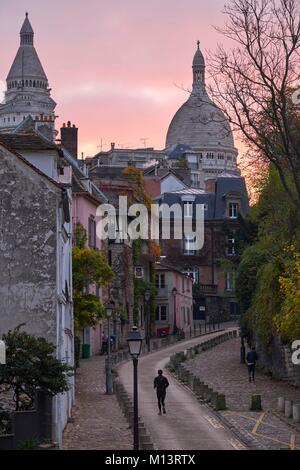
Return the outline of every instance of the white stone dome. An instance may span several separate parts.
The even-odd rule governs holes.
[[[228,120],[224,113],[215,105],[206,92],[205,79],[205,61],[202,53],[199,47],[199,41],[198,46],[193,59],[193,86],[192,91],[187,101],[178,110],[172,120],[168,130],[166,141],[166,148],[178,144],[187,145],[194,151],[212,150],[213,151],[228,151],[237,154],[236,150],[234,146],[234,141],[232,131]]]
[[[199,92],[192,92],[189,98],[179,109],[172,120],[168,130],[166,142],[166,147],[176,144],[181,144],[188,145],[192,150],[199,151],[212,149],[217,151],[218,149],[232,151],[234,150],[234,141],[232,132],[228,120],[224,114],[210,99],[207,94]]]

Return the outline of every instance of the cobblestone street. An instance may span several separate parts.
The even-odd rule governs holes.
[[[81,360],[80,367],[77,371],[76,376],[76,405],[72,415],[74,422],[68,424],[64,433],[63,444],[63,450],[128,450],[132,449],[132,435],[127,423],[120,409],[115,396],[109,396],[105,395],[104,357],[99,356],[95,356],[87,360]]]
[[[221,413],[231,425],[238,429],[241,435],[250,439],[256,447],[267,448],[300,448],[300,425],[295,425],[291,419],[287,420],[277,412],[277,398],[281,396],[300,404],[300,391],[289,385],[258,372],[254,383],[248,383],[248,374],[246,365],[240,364],[240,339],[238,338],[219,345],[200,354],[186,364],[187,368],[216,391],[226,395],[226,403],[228,410]],[[249,411],[251,395],[261,394],[263,412],[254,413]]]

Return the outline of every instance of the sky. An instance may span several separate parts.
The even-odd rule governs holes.
[[[11,2],[0,0],[0,95],[5,86],[5,80],[19,45],[19,32],[27,10],[35,33],[35,45],[52,89],[52,97],[57,103],[57,128],[69,120],[79,128],[79,147],[85,156],[93,155],[101,149],[108,150],[112,141],[119,147],[145,147],[164,148],[168,126],[177,109],[187,98],[187,94],[182,88],[190,88],[192,79],[192,61],[198,38],[203,52],[216,49],[217,43],[222,42],[222,37],[214,30],[214,26],[222,25],[225,20],[222,10],[226,0],[150,0],[42,0],[15,0]]]

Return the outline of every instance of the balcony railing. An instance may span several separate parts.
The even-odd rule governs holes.
[[[217,294],[218,288],[218,286],[216,285],[211,284],[207,285],[200,284],[199,287],[199,292],[203,293],[204,294]]]

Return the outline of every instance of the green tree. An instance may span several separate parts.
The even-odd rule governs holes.
[[[253,331],[262,344],[268,349],[272,343],[273,336],[278,333],[288,340],[297,339],[297,320],[298,316],[297,299],[299,295],[297,275],[297,263],[285,247],[293,245],[295,253],[299,253],[300,244],[299,215],[283,186],[276,167],[270,166],[267,179],[263,187],[257,204],[251,208],[248,225],[250,233],[243,238],[246,242],[237,272],[236,290],[242,309],[242,316],[241,323],[244,335],[250,337]],[[290,181],[289,176],[286,181]]]
[[[104,308],[99,298],[95,295],[88,292],[91,285],[95,285],[99,286],[108,284],[113,279],[113,273],[111,268],[108,264],[106,259],[100,251],[87,248],[80,248],[76,245],[73,249],[73,282],[74,304],[74,312],[75,328],[78,332],[87,326],[96,326],[104,315]]]
[[[6,365],[0,368],[0,384],[5,385],[12,389],[14,393],[14,399],[16,406],[16,411],[24,409],[30,409],[34,402],[36,391],[41,390],[53,396],[65,392],[69,390],[68,378],[73,374],[73,368],[55,358],[56,347],[44,338],[35,336],[19,330],[25,325],[19,325],[18,327],[4,335],[2,338],[6,345]]]

